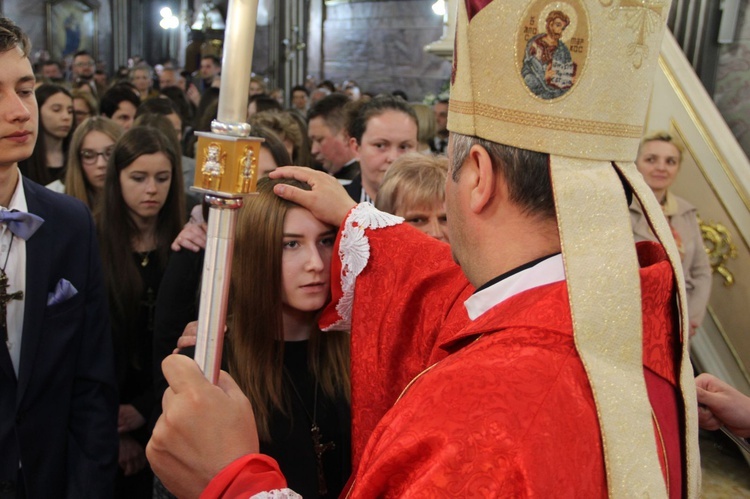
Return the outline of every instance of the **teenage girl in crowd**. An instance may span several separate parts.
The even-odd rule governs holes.
[[[396,158],[405,153],[417,150],[418,123],[416,115],[411,106],[401,98],[385,95],[380,95],[366,102],[358,101],[347,104],[348,130],[350,138],[350,145],[359,158],[361,173],[345,189],[356,202],[368,201],[372,202],[376,199],[380,185],[386,172]]]
[[[154,404],[152,368],[153,316],[155,300],[167,260],[170,243],[179,232],[184,220],[184,205],[182,183],[174,142],[158,130],[150,127],[134,127],[118,141],[109,160],[102,208],[97,222],[105,279],[108,289],[117,365],[120,399],[118,426],[120,437],[119,470],[115,489],[117,497],[138,498],[151,497],[153,475],[148,467],[144,450],[151,433],[147,423]]]
[[[25,176],[38,183],[58,192],[64,192],[62,181],[65,175],[65,169],[69,143],[73,126],[73,100],[69,91],[63,87],[55,84],[42,84],[35,91],[39,112],[39,136],[32,155],[29,159],[19,163],[19,167]]]
[[[74,117],[74,128],[79,126],[84,120],[91,117],[98,116],[99,112],[98,107],[98,103],[96,99],[90,91],[88,92],[78,90],[74,90],[71,94],[73,99]]]
[[[292,489],[306,497],[337,497],[347,480],[350,470],[349,336],[340,332],[321,332],[317,326],[318,315],[329,297],[330,262],[336,228],[321,223],[306,210],[281,199],[273,193],[273,186],[280,182],[262,178],[258,184],[258,194],[247,198],[247,204],[241,209],[237,226],[225,357],[230,372],[253,402],[262,449],[277,460]],[[169,289],[178,294],[185,286],[171,286],[166,278],[157,305],[157,324],[169,325],[169,315],[173,313],[165,293]],[[195,254],[182,250],[174,255],[172,262]],[[284,181],[302,188],[310,187],[294,181]],[[182,302],[189,302],[190,296],[182,296]]]
[[[190,220],[171,247],[173,252],[168,262],[157,299],[155,314],[154,375],[156,390],[156,401],[160,403],[162,395],[168,385],[161,371],[161,361],[175,349],[175,345],[188,323],[197,320],[201,277],[206,237],[206,223],[207,207],[197,205],[192,211]],[[287,165],[291,160],[284,145],[274,132],[257,125],[253,130],[253,136],[263,138],[258,164],[258,173],[261,178],[279,166]],[[180,251],[184,247],[190,251]]]
[[[233,273],[229,333],[229,371],[252,402],[262,448],[276,459],[289,480],[289,486],[304,497],[338,497],[350,473],[349,338],[346,332],[321,333],[317,325],[318,314],[329,298],[330,264],[337,228],[320,223],[309,211],[277,197],[272,190],[279,181],[262,180],[257,194],[249,199],[238,220],[237,245],[233,267],[245,271]],[[322,453],[316,449],[316,442],[327,447]],[[295,183],[296,187],[306,188],[306,184]],[[324,474],[319,476],[319,466]]]
[[[122,134],[122,128],[113,121],[105,117],[99,117],[95,116],[84,120],[74,132],[70,143],[65,181],[65,193],[81,200],[93,211],[96,207],[104,187],[107,169],[107,163],[113,151],[115,144]]]

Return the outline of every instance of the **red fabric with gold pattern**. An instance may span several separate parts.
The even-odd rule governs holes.
[[[649,300],[643,300],[643,331],[666,331],[671,329],[674,323],[676,311],[674,300],[675,285],[673,280],[663,279],[642,279],[641,283],[643,296],[648,296]],[[650,367],[657,374],[676,386],[678,382],[679,356],[681,341],[679,328],[674,328],[675,334],[671,335],[665,339],[649,335],[644,335],[644,364]],[[639,264],[642,269],[646,268],[666,260],[666,253],[661,245],[654,243],[646,243],[642,242],[637,244]],[[667,309],[663,310],[659,304],[668,303]]]
[[[566,285],[560,282],[520,293],[500,304],[460,331],[441,335],[439,344],[452,353],[417,380],[392,410],[386,414],[373,433],[356,474],[350,497],[431,497],[444,495],[478,497],[496,496],[605,497],[607,491],[598,422],[588,381],[574,346]],[[672,275],[668,262],[662,259],[642,271],[644,312],[649,315],[646,344],[666,343],[672,327]],[[659,442],[664,438],[669,470],[662,470],[669,477],[671,498],[681,496],[682,461],[675,388],[668,381],[649,372],[646,376],[649,392],[656,393],[662,406],[654,409],[662,433]],[[649,369],[660,370],[674,362],[657,354],[667,350],[663,347],[643,356]],[[353,350],[353,365],[359,361],[358,352]],[[654,254],[654,248],[645,247],[645,252]],[[380,315],[371,309],[369,317]]]
[[[375,430],[362,458],[350,497],[527,497],[605,497],[607,491],[597,417],[586,376],[575,350],[564,284],[552,284],[519,294],[494,308],[468,326],[457,337],[482,337],[450,355],[414,383],[404,396],[385,416]]]
[[[352,396],[352,443],[353,470],[355,469],[368,438],[378,421],[393,404],[409,381],[426,367],[444,356],[445,352],[435,349],[435,343],[438,335],[460,330],[469,320],[463,302],[474,292],[460,268],[453,263],[449,245],[426,240],[421,233],[406,223],[383,230],[367,230],[371,252],[366,268],[357,279],[356,288],[367,292],[356,293],[352,315],[351,348],[356,354],[356,361],[351,362]],[[332,258],[332,296],[341,298],[340,259]],[[334,302],[325,310],[320,326],[324,329],[339,319]],[[340,240],[336,241],[334,255],[338,254]],[[410,272],[402,272],[403,266],[408,266]]]
[[[682,498],[684,450],[682,446],[683,423],[682,404],[677,390],[678,384],[681,346],[680,329],[675,326],[678,322],[676,305],[675,284],[670,271],[666,273],[667,257],[664,249],[660,244],[640,242],[636,245],[641,273],[641,280],[643,316],[643,354],[644,370],[649,398],[655,418],[654,426],[659,458],[666,475],[669,497]],[[672,334],[658,334],[672,331]]]
[[[353,396],[357,396],[352,412],[359,439],[369,438],[356,470],[350,497],[530,497],[606,497],[607,490],[598,420],[590,387],[574,345],[566,283],[549,284],[512,296],[469,324],[463,304],[471,289],[445,246],[404,225],[369,231],[370,258],[357,283],[353,312],[352,351]],[[644,373],[657,423],[654,427],[663,473],[668,478],[670,497],[680,497],[683,472],[679,401],[674,385],[675,355],[669,349],[675,344],[673,276],[662,249],[655,243],[639,243],[644,317]],[[418,378],[391,410],[387,410],[410,379],[437,359],[441,362]],[[253,483],[250,466],[234,468],[237,480]],[[373,418],[381,419],[372,431]]]

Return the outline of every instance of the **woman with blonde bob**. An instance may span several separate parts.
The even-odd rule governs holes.
[[[665,216],[670,226],[681,257],[686,284],[691,335],[695,333],[703,320],[710,295],[712,274],[710,264],[704,248],[701,230],[697,221],[697,209],[685,200],[673,194],[670,189],[678,174],[681,166],[683,147],[675,138],[665,131],[658,131],[647,136],[641,141],[636,162],[637,168],[661,205]],[[636,242],[656,239],[642,211],[641,205],[634,201],[630,207],[631,221]]]
[[[73,134],[68,153],[67,168],[65,180],[65,193],[81,200],[93,211],[96,206],[104,186],[108,161],[116,142],[123,134],[122,128],[113,121],[105,117],[94,117],[85,119],[78,127]]]
[[[298,182],[261,179],[258,184],[258,195],[249,197],[240,212],[237,228],[233,268],[243,270],[233,272],[228,325],[229,371],[252,403],[261,443],[261,451],[274,457],[289,480],[289,486],[306,497],[337,496],[347,480],[350,466],[350,419],[349,336],[342,332],[320,332],[317,323],[319,312],[329,299],[330,262],[337,229],[315,219],[309,211],[280,198],[273,193],[273,186],[281,182],[309,190],[309,186]],[[316,431],[320,444],[334,443],[318,458],[315,447]],[[323,478],[319,480],[318,465],[323,467]]]
[[[448,159],[443,156],[429,156],[418,153],[408,153],[396,159],[384,176],[375,204],[378,209],[404,218],[406,222],[425,233],[442,241],[449,242],[446,213],[444,205],[445,197],[445,183],[448,170]]]

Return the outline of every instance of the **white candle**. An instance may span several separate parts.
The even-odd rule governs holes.
[[[224,39],[220,94],[217,121],[228,124],[245,123],[247,118],[248,90],[250,79],[255,30],[258,5],[258,0],[229,0],[226,27]]]

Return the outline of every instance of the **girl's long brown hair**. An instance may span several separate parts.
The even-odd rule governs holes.
[[[170,245],[182,228],[185,215],[182,173],[178,166],[178,157],[172,141],[159,130],[149,127],[134,127],[119,139],[108,162],[103,201],[96,215],[103,269],[110,297],[111,312],[116,320],[122,321],[123,325],[137,315],[143,284],[133,257],[133,243],[139,231],[124,200],[120,180],[120,173],[142,155],[164,153],[170,161],[172,168],[171,182],[166,200],[157,217],[156,233],[158,261],[162,271],[166,266]],[[113,320],[113,327],[118,326]]]
[[[237,226],[231,285],[230,314],[228,339],[230,372],[252,404],[260,439],[270,441],[269,422],[273,409],[288,415],[289,399],[283,388],[283,366],[284,344],[282,316],[282,256],[284,219],[289,208],[297,206],[276,196],[273,192],[273,186],[281,182],[309,190],[309,185],[292,180],[278,180],[262,179],[258,184],[258,194],[248,198],[246,205],[241,209]],[[316,378],[323,393],[330,398],[338,396],[350,397],[349,354],[349,334],[340,332],[321,332],[316,328],[310,338],[308,351],[309,367]]]
[[[71,107],[73,99],[69,90],[62,86],[56,84],[46,83],[39,86],[35,91],[38,108],[38,133],[37,140],[32,155],[25,160],[19,162],[19,167],[22,173],[30,179],[42,185],[46,185],[52,182],[53,178],[51,174],[48,170],[48,166],[58,166],[56,165],[47,165],[46,149],[44,135],[45,133],[42,121],[41,109],[43,105],[49,98],[61,93],[65,95],[71,99]],[[67,161],[67,155],[72,134],[72,127],[71,130],[63,141],[62,147],[64,161]],[[68,165],[62,164],[62,172],[64,176],[64,170]]]

